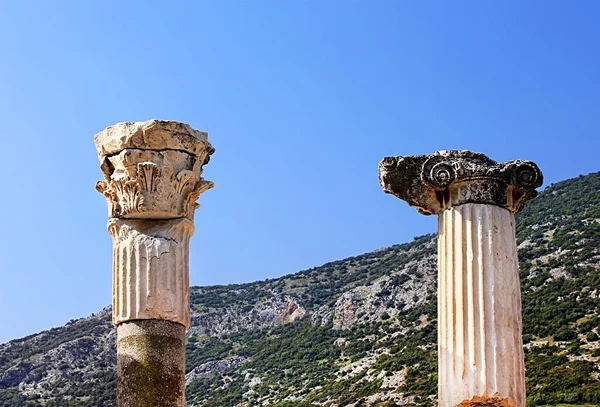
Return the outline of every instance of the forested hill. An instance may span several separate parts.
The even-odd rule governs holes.
[[[436,405],[436,237],[428,234],[410,242],[327,264],[277,279],[231,286],[193,287],[192,292],[193,320],[187,343],[187,405],[208,407],[253,406],[302,407]],[[529,406],[567,404],[600,405],[599,287],[600,283],[600,172],[550,185],[518,215],[517,230],[521,270],[528,402]],[[108,308],[87,318],[71,321],[67,325],[0,345],[0,406],[115,406],[115,335]]]

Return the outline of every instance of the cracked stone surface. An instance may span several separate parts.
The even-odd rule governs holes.
[[[522,336],[521,301],[514,214],[520,211],[528,200],[536,196],[535,188],[542,186],[543,176],[536,164],[530,161],[520,160],[499,163],[482,154],[468,151],[447,150],[428,155],[386,157],[379,163],[379,181],[384,191],[405,201],[424,215],[438,214],[438,406],[450,407],[458,405],[488,405],[525,406],[525,374]],[[490,403],[490,394],[498,403]]]
[[[104,178],[96,183],[96,189],[106,196],[110,218],[145,219],[170,219],[184,217],[193,220],[194,211],[199,207],[196,201],[200,194],[214,186],[212,182],[203,179],[203,166],[209,162],[210,156],[215,151],[208,141],[206,133],[197,131],[182,123],[167,121],[152,120],[146,122],[134,123],[128,122],[109,127],[95,136],[95,142]]]
[[[186,124],[170,121],[153,120],[145,122],[126,122],[109,127],[94,137],[104,179],[97,182],[96,188],[107,199],[109,216],[108,229],[113,241],[113,322],[118,330],[117,349],[117,402],[119,407],[183,407],[185,402],[185,331],[190,325],[189,244],[194,229],[194,212],[199,206],[196,202],[200,194],[213,187],[213,183],[202,178],[203,166],[208,163],[214,149],[208,141],[207,133],[195,130]]]
[[[543,176],[536,164],[526,160],[515,160],[504,163],[499,163],[482,154],[469,151],[446,150],[427,155],[384,157],[379,165],[379,180],[384,192],[395,195],[417,209],[421,213],[427,215],[437,214],[450,207],[468,203],[491,204],[505,208],[514,213],[520,211],[527,200],[537,196],[535,189],[543,184]]]
[[[188,328],[190,324],[189,251],[189,242],[194,230],[194,224],[186,218],[166,220],[151,220],[110,219],[108,227],[113,239],[113,321],[115,325],[131,320],[152,319],[168,320],[179,323]]]
[[[185,152],[194,156],[210,156],[214,151],[208,140],[208,134],[194,129],[187,124],[173,121],[155,120],[151,120],[144,122],[123,122],[109,127],[94,136],[100,161],[105,157],[115,155],[126,149],[151,150],[157,151],[164,150],[173,150]]]
[[[193,219],[195,210],[199,205],[195,202],[201,193],[213,187],[213,183],[202,178],[203,167],[209,160],[214,149],[208,141],[207,133],[195,130],[186,124],[172,121],[152,120],[145,122],[132,122],[120,123],[109,127],[95,136],[95,142],[104,178],[95,187],[106,197],[109,210],[108,229],[113,239],[113,320],[116,325],[129,320],[158,319],[176,322],[189,328],[190,322],[189,295],[189,241],[194,231]]]

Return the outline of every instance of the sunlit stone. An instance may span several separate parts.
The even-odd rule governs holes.
[[[443,407],[496,405],[525,407],[525,375],[522,339],[521,301],[514,214],[522,209],[526,201],[536,195],[535,188],[542,186],[542,173],[533,162],[520,160],[498,163],[481,154],[464,151],[441,151],[431,155],[400,157],[384,157],[379,166],[379,179],[384,191],[406,201],[421,213],[428,215],[435,214],[439,215],[438,246],[438,404]]]
[[[119,407],[183,407],[185,378],[185,331],[190,325],[189,243],[194,230],[194,212],[198,207],[196,201],[201,193],[213,187],[213,183],[202,179],[203,166],[207,163],[214,150],[208,141],[206,133],[195,130],[186,124],[170,121],[151,120],[146,122],[126,122],[109,127],[94,137],[104,179],[97,182],[96,189],[106,197],[109,213],[108,229],[113,239],[113,319],[118,331],[117,350],[118,357],[117,384],[117,401]]]

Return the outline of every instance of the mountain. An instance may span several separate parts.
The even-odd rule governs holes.
[[[191,288],[192,322],[187,344],[187,401],[189,406],[217,407],[270,405],[276,407],[341,406],[366,406],[435,405],[436,396],[436,235],[425,235],[406,243],[330,263],[281,278],[245,284]],[[528,404],[532,406],[559,403],[600,405],[600,249],[600,172],[550,185],[517,216],[517,237],[521,269]],[[0,345],[0,406],[115,406],[115,332],[110,321],[110,307],[90,317],[72,321],[61,327]]]

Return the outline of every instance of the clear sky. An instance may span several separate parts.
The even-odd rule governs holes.
[[[0,1],[0,120],[2,191],[0,195],[0,342],[64,324],[70,319],[87,316],[111,303],[111,241],[106,229],[106,201],[93,187],[101,177],[93,142],[94,134],[117,122],[157,118],[182,121],[207,132],[216,152],[203,174],[217,186],[201,196],[191,248],[191,282],[195,285],[238,283],[277,277],[330,261],[410,240],[415,236],[435,231],[435,219],[422,216],[398,199],[382,193],[377,180],[377,164],[383,156],[429,153],[441,149],[472,149],[502,161],[519,158],[535,160],[544,172],[547,184],[600,169],[599,151],[600,101],[600,2],[506,1],[499,2],[319,1],[36,1]]]

